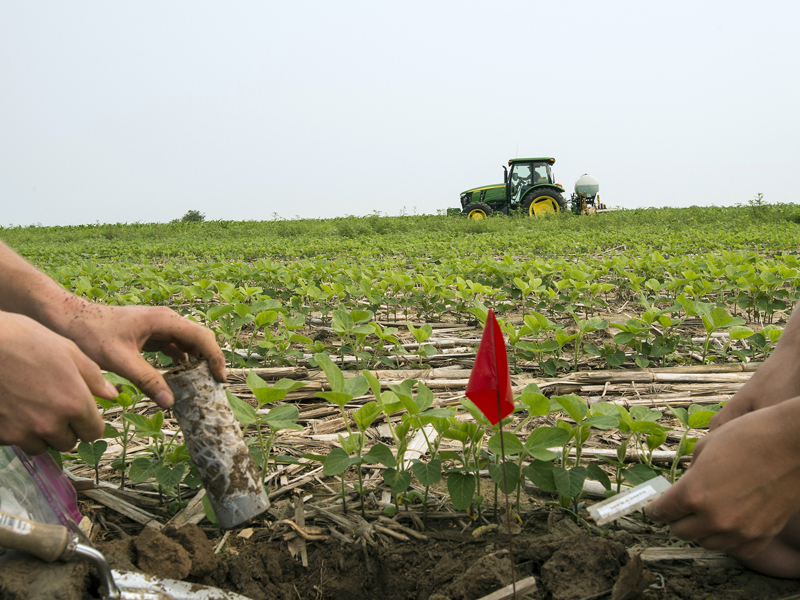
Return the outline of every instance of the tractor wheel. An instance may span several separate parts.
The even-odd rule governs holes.
[[[463,213],[466,214],[468,219],[477,220],[483,219],[491,215],[493,211],[488,205],[482,202],[471,202],[463,209]]]
[[[535,190],[528,194],[522,203],[521,207],[524,214],[528,216],[540,216],[547,214],[555,213],[566,209],[566,203],[561,194],[549,188]]]

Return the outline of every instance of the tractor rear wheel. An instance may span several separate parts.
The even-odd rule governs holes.
[[[566,203],[561,194],[552,189],[546,188],[530,192],[523,201],[521,207],[524,214],[528,216],[541,216],[545,214],[552,214],[566,209]]]
[[[471,202],[463,209],[463,213],[466,214],[468,219],[478,220],[486,218],[492,214],[492,209],[486,204],[482,202]]]

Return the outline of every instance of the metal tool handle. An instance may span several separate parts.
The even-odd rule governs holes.
[[[0,546],[21,551],[35,556],[47,562],[52,562],[56,560],[68,560],[73,554],[77,545],[77,535],[60,525],[53,525],[34,522],[0,511]]]

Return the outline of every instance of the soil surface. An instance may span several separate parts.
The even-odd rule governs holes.
[[[145,527],[138,535],[123,537],[118,533],[98,544],[113,569],[141,571],[163,578],[178,579],[231,591],[255,600],[369,600],[477,600],[513,582],[508,533],[502,527],[488,526],[480,536],[468,522],[466,532],[459,518],[430,518],[422,533],[427,540],[399,541],[368,526],[354,540],[333,538],[304,542],[308,567],[302,565],[302,542],[283,540],[291,530],[264,526],[232,531],[216,555],[215,548],[222,540],[221,530],[190,525],[158,531]],[[800,593],[800,582],[767,578],[741,567],[731,559],[642,562],[636,553],[646,547],[665,546],[675,541],[660,532],[632,533],[623,529],[610,530],[605,537],[589,534],[555,509],[546,507],[523,516],[523,526],[513,526],[514,575],[518,581],[534,575],[537,589],[519,598],[550,600],[587,600],[596,598],[666,600],[768,600],[788,598]],[[0,558],[0,598],[11,600],[86,600],[100,597],[100,581],[89,562],[74,560],[65,564],[49,564],[9,551]],[[414,527],[411,520],[399,519],[408,528]],[[375,523],[376,515],[368,515],[367,523]]]

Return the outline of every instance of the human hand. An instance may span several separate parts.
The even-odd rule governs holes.
[[[795,397],[778,404],[742,415],[704,437],[695,447],[692,466],[671,489],[646,506],[646,514],[657,521],[669,523],[673,533],[683,539],[697,540],[706,549],[725,550],[736,556],[748,558],[756,555],[781,531],[792,516],[800,510],[800,442],[796,433],[800,424],[800,397]]]
[[[79,308],[73,309],[71,318],[66,320],[60,331],[75,342],[81,349],[101,367],[129,379],[145,394],[163,408],[169,408],[174,402],[173,394],[162,376],[141,355],[141,351],[161,351],[177,362],[186,359],[186,353],[207,359],[212,373],[218,381],[224,381],[226,376],[225,360],[212,331],[192,321],[165,307],[111,306],[82,302]]]
[[[750,412],[771,406],[800,395],[800,352],[785,342],[783,346],[779,346],[763,365],[752,375],[750,379],[712,419],[710,425],[710,429],[714,430],[734,419]]]
[[[103,378],[100,368],[71,341],[53,332],[26,316],[0,311],[0,445],[18,445],[28,455],[42,454],[50,446],[59,451],[68,451],[74,447],[77,439],[89,442],[103,436],[104,424],[92,395],[110,399],[117,396],[117,390]]]

